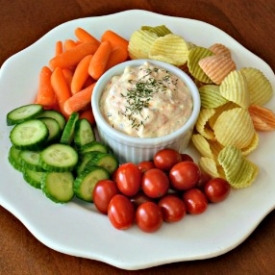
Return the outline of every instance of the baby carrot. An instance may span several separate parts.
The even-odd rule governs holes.
[[[74,74],[73,70],[72,70],[68,68],[64,68],[66,69],[62,69],[63,74],[66,80],[69,87],[71,86],[72,79],[73,77],[73,72]]]
[[[40,71],[39,78],[39,84],[38,91],[36,95],[36,98],[35,103],[40,104],[45,107],[51,107],[55,105],[56,104],[56,100],[55,93],[52,87],[51,82],[51,78],[52,72],[49,67],[45,66],[43,66]]]
[[[84,42],[52,58],[49,62],[50,68],[54,69],[58,67],[63,68],[69,68],[76,65],[83,58],[87,55],[92,54],[94,54],[98,47],[98,45],[94,42]]]
[[[72,94],[74,94],[78,92],[82,89],[84,84],[88,78],[89,76],[88,69],[90,62],[91,59],[93,55],[87,55],[78,63],[74,72],[71,83],[71,90]]]
[[[110,54],[109,58],[107,62],[106,69],[107,70],[112,67],[118,64],[127,60],[128,56],[128,51],[123,48],[119,46],[118,46],[114,48]]]
[[[98,47],[100,45],[100,41],[99,41],[93,36],[88,32],[82,28],[80,27],[79,27],[75,29],[75,34],[78,39],[82,42],[93,42],[97,43]]]
[[[63,52],[63,45],[62,41],[56,41],[55,48],[55,55],[59,55],[60,54]]]
[[[101,41],[109,41],[109,43],[111,43],[112,48],[116,48],[114,47],[119,46],[125,49],[126,50],[128,50],[128,43],[130,42],[119,35],[115,32],[110,30],[106,30],[101,37]]]
[[[76,42],[71,39],[68,39],[64,41],[64,47],[65,51],[66,51],[76,46],[78,44]]]
[[[107,41],[105,41],[100,44],[100,45],[92,57],[89,66],[88,71],[90,75],[93,79],[98,80],[101,75],[105,72],[107,63],[111,52],[112,51],[111,44]]]
[[[91,125],[95,125],[95,120],[91,107],[88,108],[80,112],[80,116],[79,117],[80,119],[83,118],[87,119],[90,123]]]
[[[95,83],[94,83],[89,86],[76,93],[67,99],[64,104],[64,113],[68,116],[74,112],[78,112],[82,110],[87,106],[90,104],[93,90]]]
[[[64,111],[64,104],[71,96],[71,94],[70,89],[64,76],[63,72],[61,68],[57,67],[53,72],[51,76],[51,84],[55,93],[59,107],[62,113],[62,114],[66,115],[66,113]]]

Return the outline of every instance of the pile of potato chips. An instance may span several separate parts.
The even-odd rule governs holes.
[[[200,154],[199,164],[202,170],[212,176],[225,178],[234,188],[243,188],[249,186],[257,177],[259,170],[257,166],[246,157],[257,148],[259,141],[258,131],[270,131],[275,130],[275,113],[263,106],[273,97],[273,90],[270,82],[259,69],[249,67],[237,69],[230,50],[225,45],[217,43],[208,48],[195,45],[187,41],[182,37],[172,33],[165,25],[155,27],[144,26],[132,34],[129,41],[129,54],[132,59],[146,58],[163,61],[179,67],[191,76],[199,90],[201,98],[201,110],[192,138],[192,142]]]

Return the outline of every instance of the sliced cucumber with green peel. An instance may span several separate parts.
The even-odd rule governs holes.
[[[119,164],[118,160],[117,159],[114,155],[107,153],[98,152],[98,154],[96,154],[92,160],[92,162],[93,164],[104,168],[111,174],[118,168]]]
[[[47,171],[56,172],[62,172],[71,171],[74,169],[78,162],[78,154],[76,150],[72,147],[70,145],[62,144],[53,144],[48,146],[48,147],[41,151],[40,156],[40,163],[43,169]]]
[[[84,154],[89,152],[96,151],[104,153],[108,153],[109,149],[106,145],[100,142],[96,141],[92,141],[80,147],[78,150],[80,154]]]
[[[17,170],[21,172],[22,170],[23,172],[23,167],[20,157],[21,150],[16,148],[15,146],[11,146],[9,150],[8,159],[10,164]]]
[[[45,123],[49,131],[49,133],[47,141],[48,144],[59,140],[61,135],[62,131],[58,122],[54,118],[46,117],[41,117],[40,120]]]
[[[59,112],[55,110],[45,110],[40,114],[38,115],[38,119],[39,118],[49,117],[54,119],[58,122],[61,129],[62,130],[64,129],[66,122],[66,120],[64,116]]]
[[[17,148],[23,150],[36,150],[40,149],[43,144],[45,144],[46,140],[47,140],[49,135],[49,131],[45,123],[38,119],[32,119],[23,122],[14,126],[10,133],[10,139],[13,145]]]
[[[92,127],[89,121],[88,120],[83,118],[76,121],[75,128],[74,142],[77,147],[80,147],[91,142],[95,140],[95,135]]]
[[[74,178],[72,173],[70,172],[47,172],[44,176],[42,182],[41,188],[44,193],[48,198],[57,203],[64,203],[68,202],[73,198],[74,194]]]
[[[40,162],[40,151],[39,151],[21,150],[19,156],[21,163],[24,168],[36,171],[42,171],[45,170],[41,167]]]
[[[104,168],[95,166],[91,167],[90,171],[86,171],[77,176],[74,182],[74,191],[77,197],[82,200],[89,202],[92,202],[93,200],[92,196],[93,190],[96,185],[98,181],[105,179],[109,179],[110,176],[108,172]]]
[[[69,145],[72,144],[73,140],[74,140],[75,126],[76,121],[79,119],[79,114],[75,112],[71,114],[66,123],[64,128],[60,139],[60,143]]]
[[[9,126],[21,123],[30,119],[32,119],[36,117],[43,112],[43,109],[42,105],[38,104],[29,104],[27,105],[21,106],[17,108],[14,109],[7,114],[6,121]]]
[[[45,174],[45,172],[43,171],[36,171],[28,168],[24,168],[23,172],[23,176],[24,180],[32,186],[38,189],[42,188],[41,187],[42,181]]]
[[[92,151],[87,153],[86,153],[82,155],[77,166],[76,167],[76,172],[78,175],[87,170],[89,170],[90,167],[94,166],[93,161],[92,161],[98,153],[101,153],[97,151]]]

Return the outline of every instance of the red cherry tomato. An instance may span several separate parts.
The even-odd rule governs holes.
[[[131,198],[131,200],[135,207],[137,207],[143,203],[150,201],[153,201],[153,199],[148,197],[149,196],[145,195],[143,191],[139,191],[135,196]]]
[[[204,172],[201,172],[201,175],[199,180],[197,184],[197,187],[201,188],[203,190],[204,187],[206,183],[210,180],[211,180],[211,176]]]
[[[185,216],[186,212],[186,208],[184,203],[183,200],[178,197],[174,195],[167,195],[160,199],[160,201],[158,203],[161,209],[163,217],[163,220],[166,222],[175,222],[179,221]]]
[[[120,192],[127,196],[132,196],[136,195],[139,190],[140,190],[142,173],[138,167],[133,163],[128,162],[130,163],[125,163],[119,166],[115,174],[115,181],[117,184],[118,188]]]
[[[152,202],[145,202],[138,207],[136,211],[136,222],[139,228],[143,231],[149,233],[157,231],[161,226],[163,222],[162,213],[160,208],[156,203]]]
[[[169,180],[168,176],[161,170],[157,168],[153,168],[144,173],[142,179],[141,187],[143,191],[148,197],[153,198],[159,198],[166,194],[169,188],[170,183]]]
[[[181,156],[181,160],[184,161],[189,161],[194,162],[193,158],[191,156],[187,154],[182,153]]]
[[[200,214],[204,212],[207,208],[208,207],[208,203],[207,199],[205,195],[200,189],[196,188],[193,188],[188,190],[183,193],[183,200],[186,206],[186,209],[188,213],[193,214]]]
[[[142,172],[143,173],[150,169],[155,168],[155,165],[153,161],[143,161],[139,163],[138,166],[138,167]]]
[[[195,186],[198,182],[200,178],[201,174],[199,166],[196,163],[188,161],[181,161],[173,166],[169,173],[169,176],[172,187],[173,187],[177,190],[186,190],[191,188]]]
[[[174,165],[182,160],[181,156],[179,152],[173,149],[166,148],[159,151],[154,155],[154,163],[157,168],[167,171],[169,171]]]
[[[111,200],[108,207],[108,216],[111,223],[116,229],[123,230],[130,228],[134,222],[135,216],[135,212],[134,207],[129,198],[121,194],[116,194]]]
[[[113,197],[115,195],[119,193],[116,183],[114,181],[110,180],[106,179],[108,180],[102,180],[97,183],[93,191],[93,201],[96,207],[101,213],[106,214],[107,214],[108,210],[108,207],[109,203]]]
[[[213,178],[205,184],[204,189],[205,194],[209,201],[213,202],[214,203],[220,202],[226,199],[230,192],[231,186],[230,188],[230,184],[224,179],[220,178]]]

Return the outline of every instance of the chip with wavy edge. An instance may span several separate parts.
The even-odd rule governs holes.
[[[211,140],[216,138],[215,137],[213,130],[208,126],[208,122],[211,117],[215,114],[215,109],[210,109],[202,108],[201,110],[195,126],[196,129],[198,133],[199,133],[204,137]]]

